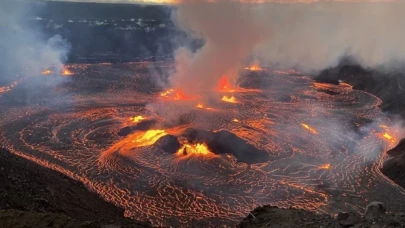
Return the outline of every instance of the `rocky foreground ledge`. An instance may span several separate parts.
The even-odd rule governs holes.
[[[352,212],[348,213],[340,213],[333,217],[331,215],[323,214],[317,214],[313,212],[297,209],[285,209],[269,206],[258,207],[247,216],[237,227],[240,228],[260,228],[264,227],[279,228],[293,228],[297,227],[302,228],[347,228],[351,227],[356,228],[388,228],[405,227],[405,213],[386,213],[386,208],[384,204],[380,202],[372,202],[367,206],[363,215],[356,214]]]
[[[85,227],[90,228],[105,227],[113,228],[122,227],[141,228],[152,227],[149,223],[132,220],[124,217],[124,210],[113,205],[105,201],[98,195],[90,191],[81,183],[73,180],[62,174],[44,167],[15,155],[6,150],[0,148],[0,228],[26,228],[57,227],[70,228]]]

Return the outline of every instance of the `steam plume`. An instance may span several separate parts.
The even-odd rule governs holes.
[[[316,71],[337,65],[340,59],[345,56],[352,56],[361,64],[366,67],[391,66],[395,63],[401,63],[405,61],[405,47],[403,43],[405,36],[405,26],[404,3],[382,3],[360,2],[356,3],[334,2],[321,2],[310,4],[277,4],[273,3],[253,4],[244,4],[232,1],[218,1],[214,4],[191,1],[178,6],[175,16],[175,21],[179,27],[198,38],[205,40],[205,46],[193,53],[184,47],[176,52],[177,72],[171,76],[172,87],[180,87],[192,91],[198,88],[206,88],[212,86],[223,74],[234,71],[249,57],[253,55],[264,63],[287,68],[294,67],[304,71]]]
[[[63,62],[66,60],[69,46],[66,42],[59,34],[47,39],[34,26],[30,25],[26,19],[36,17],[32,9],[32,4],[16,1],[2,1],[0,9],[0,28],[1,32],[0,41],[0,83],[9,81],[17,75],[34,76],[39,75],[44,68],[53,67],[56,69],[61,69]]]

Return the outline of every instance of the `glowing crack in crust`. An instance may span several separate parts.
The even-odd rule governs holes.
[[[318,134],[318,133],[315,129],[308,125],[304,123],[301,123],[302,126],[307,130],[313,134]]]

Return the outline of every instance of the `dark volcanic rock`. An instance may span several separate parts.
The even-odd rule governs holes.
[[[178,137],[176,137],[172,135],[167,135],[160,138],[160,139],[155,142],[154,146],[156,146],[163,150],[164,151],[171,154],[175,153],[180,149],[181,145],[177,138]]]
[[[307,228],[332,227],[336,228],[334,219],[330,216],[325,214],[317,214],[313,212],[306,211],[297,209],[285,209],[276,207],[268,206],[262,206],[264,207],[259,207],[252,211],[237,227],[240,228],[251,228],[266,227],[289,228],[296,227]]]
[[[405,139],[402,139],[396,147],[387,152],[387,154],[392,157],[384,163],[382,168],[382,172],[388,177],[404,188],[405,188]]]
[[[117,134],[120,136],[126,136],[134,132],[139,130],[140,131],[146,131],[151,129],[157,122],[158,121],[151,119],[153,120],[145,120],[133,126],[128,126],[121,129],[120,130]]]
[[[61,221],[68,217],[74,219],[73,223],[76,224],[76,220],[81,222],[92,221],[90,224],[107,224],[114,223],[124,225],[129,225],[129,227],[150,227],[149,223],[143,223],[123,217],[124,210],[116,207],[112,204],[105,201],[97,194],[89,191],[82,183],[75,181],[60,173],[44,167],[15,155],[6,150],[0,148],[0,209],[14,209],[27,212],[38,213],[45,213],[60,214],[54,218]],[[42,215],[8,212],[3,211],[0,217],[0,227],[10,227],[6,224],[16,224],[16,228],[19,223],[13,223],[14,219],[13,214],[26,218],[31,218],[39,221]],[[45,227],[43,226],[33,226],[29,223],[23,227]],[[11,216],[6,223],[1,223],[6,221],[4,216]]]
[[[348,83],[353,86],[353,89],[362,90],[372,94],[380,98],[384,102],[381,106],[382,110],[394,114],[398,114],[405,118],[405,101],[403,98],[405,95],[405,90],[401,89],[405,87],[405,75],[399,71],[385,73],[381,71],[361,68],[361,66],[352,64],[353,65],[340,65],[340,66],[322,71],[315,79],[320,82],[338,84],[340,79],[341,80]]]
[[[128,127],[125,127],[121,129],[120,130],[117,134],[120,136],[125,136],[129,135],[133,131],[131,127],[127,126]]]
[[[236,135],[227,131],[222,130],[217,132],[212,132],[203,130],[193,129],[187,129],[183,135],[187,138],[189,142],[194,143],[204,143],[207,145],[211,152],[218,154],[231,154],[236,157],[238,162],[244,162],[248,164],[259,163],[268,161],[273,159],[266,151],[258,149],[244,140],[240,138]]]
[[[81,228],[98,228],[102,226],[97,223],[89,221],[79,221],[62,214],[52,213],[41,213],[22,211],[14,210],[0,210],[0,227],[5,228],[25,228],[46,227]]]
[[[346,227],[363,228],[384,228],[405,227],[405,213],[388,213],[380,214],[377,219],[370,221],[363,217],[352,212],[346,213],[339,213],[335,219],[329,215],[325,214],[318,214],[313,212],[290,208],[286,209],[270,206],[262,206],[264,207],[259,207],[249,213],[237,227],[240,228],[262,228],[266,227],[289,228],[342,228]]]
[[[346,227],[351,227],[358,223],[359,223],[360,219],[357,217],[355,213],[351,212],[349,213],[341,212],[340,214],[339,212],[336,218],[337,222],[343,227],[348,228]]]
[[[373,221],[384,215],[386,212],[386,208],[383,202],[370,202],[372,203],[368,204],[365,210],[364,214],[364,218],[368,221]]]

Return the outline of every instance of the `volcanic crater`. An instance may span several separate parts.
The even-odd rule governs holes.
[[[195,91],[196,94],[186,94],[179,88],[160,88],[154,77],[148,73],[151,66],[159,68],[158,72],[166,72],[174,66],[171,62],[149,63],[144,61],[121,64],[72,64],[65,66],[72,74],[64,77],[58,85],[44,89],[34,86],[29,79],[21,80],[12,88],[0,94],[0,110],[0,143],[7,149],[25,158],[65,174],[81,182],[107,200],[125,209],[125,216],[152,221],[154,225],[176,226],[235,225],[255,206],[270,204],[282,207],[292,206],[314,211],[332,213],[345,210],[363,211],[367,200],[378,200],[390,205],[390,210],[404,210],[405,192],[384,176],[379,169],[386,156],[384,152],[398,143],[389,119],[380,111],[381,100],[371,94],[356,90],[346,83],[326,84],[313,81],[310,77],[291,70],[275,70],[263,67],[258,72],[243,68],[239,85],[223,80],[214,83],[211,91]]]

